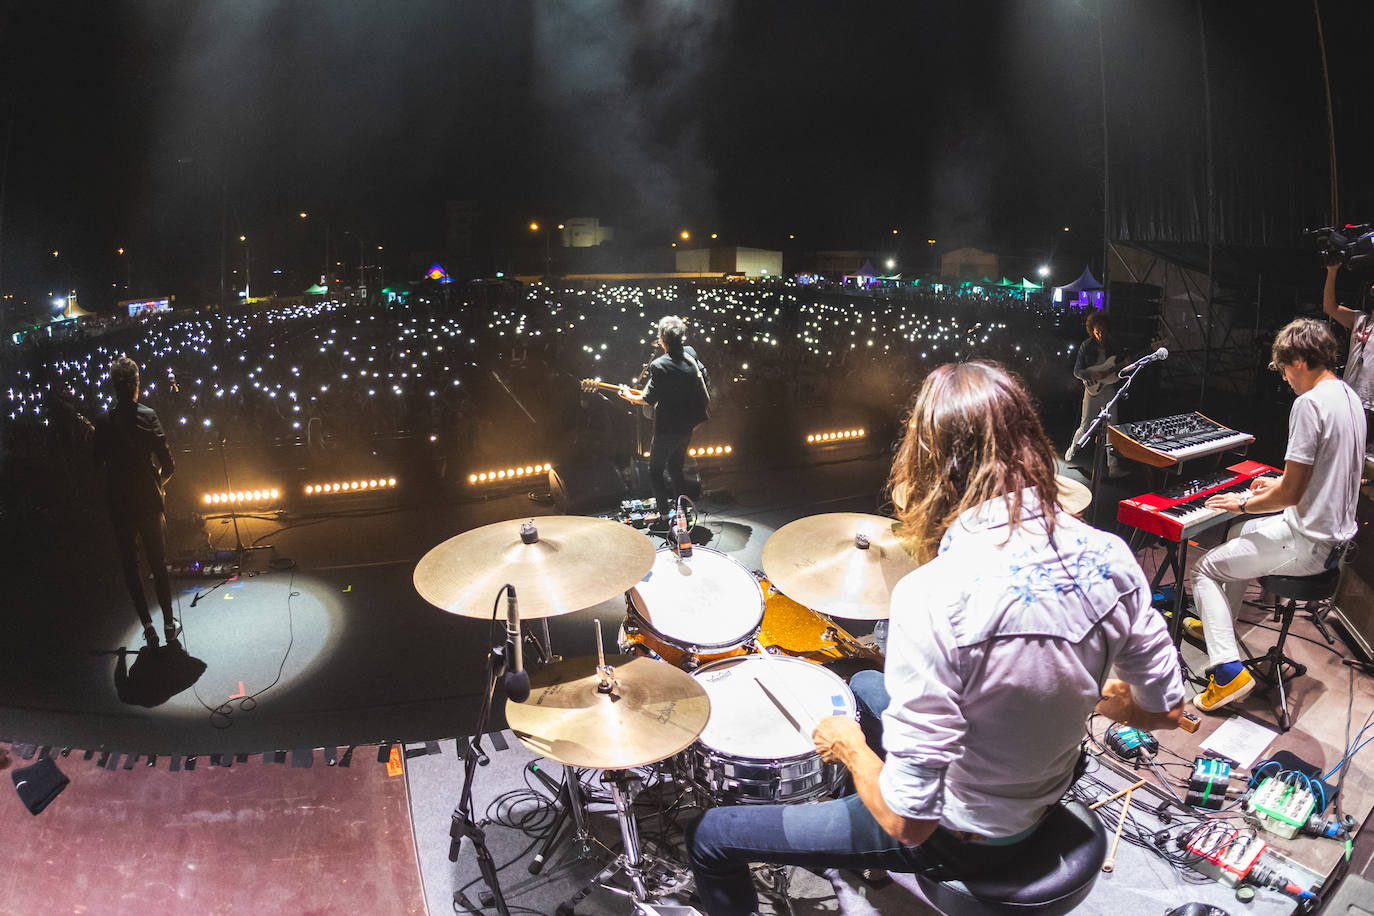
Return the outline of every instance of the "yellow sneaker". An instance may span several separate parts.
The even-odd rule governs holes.
[[[1193,698],[1192,703],[1199,710],[1205,713],[1210,713],[1222,707],[1242,699],[1254,689],[1256,683],[1249,671],[1244,669],[1225,685],[1218,685],[1214,676],[1210,675],[1207,689]]]
[[[1205,644],[1205,633],[1202,622],[1196,618],[1189,618],[1184,620],[1183,629],[1185,635]]]

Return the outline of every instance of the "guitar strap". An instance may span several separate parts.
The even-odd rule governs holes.
[[[695,370],[703,392],[706,407],[708,411],[711,403],[711,396],[702,372],[701,366],[696,359],[684,351],[684,356],[693,366]]]

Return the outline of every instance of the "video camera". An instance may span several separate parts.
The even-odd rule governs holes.
[[[1304,230],[1304,235],[1316,240],[1319,253],[1325,264],[1340,263],[1350,270],[1359,270],[1369,266],[1374,255],[1374,224],[1347,224],[1339,228],[1331,227]]]

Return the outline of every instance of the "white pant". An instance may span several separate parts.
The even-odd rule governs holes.
[[[1248,580],[1270,574],[1297,576],[1317,574],[1324,569],[1331,545],[1312,541],[1297,532],[1281,514],[1250,519],[1232,529],[1228,540],[1203,556],[1194,567],[1193,595],[1198,615],[1203,625],[1211,667],[1240,660],[1234,629],[1234,618],[1242,603]]]
[[[1105,387],[1095,395],[1089,394],[1085,386],[1082,404],[1082,412],[1080,424],[1070,441],[1070,445],[1066,453],[1066,460],[1071,460],[1077,453],[1076,443],[1086,432],[1092,421],[1116,393],[1116,387]],[[1108,450],[1108,467],[1114,469],[1119,466],[1119,458],[1114,450]],[[1109,415],[1108,425],[1117,425],[1117,409],[1115,405]]]

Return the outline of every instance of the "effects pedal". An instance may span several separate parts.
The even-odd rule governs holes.
[[[1153,757],[1159,746],[1157,741],[1150,733],[1140,729],[1124,725],[1116,725],[1108,730],[1105,737],[1108,748],[1121,759],[1130,760],[1139,760],[1146,757]]]

